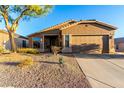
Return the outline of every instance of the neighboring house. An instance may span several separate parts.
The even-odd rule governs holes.
[[[115,38],[115,45],[116,51],[120,52],[124,52],[124,37],[122,38]]]
[[[8,32],[4,31],[5,30],[0,30],[0,46],[2,46],[6,49],[10,50],[11,48],[9,36]],[[15,40],[17,48],[28,47],[28,38],[25,37],[17,34],[15,34]]]
[[[83,20],[77,21],[73,20],[69,20],[69,21],[62,23],[56,25],[40,31],[29,35],[29,46],[35,48],[39,48],[41,52],[47,52],[51,51],[51,48],[49,47],[57,45],[62,47],[62,52],[71,52],[94,53],[113,53],[114,51],[114,37],[113,39],[114,33],[117,28],[108,24],[101,22],[93,20]]]

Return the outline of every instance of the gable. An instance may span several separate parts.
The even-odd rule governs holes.
[[[62,30],[62,34],[68,34],[81,35],[79,34],[86,35],[108,35],[112,32],[110,31],[114,31],[108,27],[100,25],[96,23],[81,23],[76,25],[75,25]]]
[[[65,27],[74,23],[76,23],[76,21],[74,20],[68,20],[68,21],[55,25],[48,28],[42,30],[38,32],[33,33],[27,36],[29,37],[40,34],[58,34],[59,32],[57,31],[61,31],[59,29],[63,27]]]
[[[52,30],[50,31],[54,30],[59,29],[66,26],[70,25],[74,23],[76,23],[76,21],[74,20],[70,20],[56,25],[55,25],[43,30],[43,32],[45,31],[49,31]]]

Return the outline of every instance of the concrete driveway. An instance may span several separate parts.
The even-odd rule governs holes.
[[[92,87],[97,88],[106,88],[117,87],[121,88],[119,87],[124,87],[124,55],[98,55],[92,54],[88,55],[82,54],[74,54],[78,63],[82,70],[84,72]]]

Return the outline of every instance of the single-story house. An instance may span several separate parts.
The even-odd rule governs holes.
[[[72,20],[70,20],[50,27],[35,33],[29,35],[29,46],[33,48],[39,48],[41,52],[50,52],[51,50],[51,46],[61,46],[62,48],[62,52],[71,52],[80,53],[78,52],[87,53],[113,53],[114,51],[114,33],[117,28],[113,26],[99,21],[93,20],[82,20],[78,21]]]
[[[0,30],[0,46],[3,46],[5,49],[10,50],[11,48],[9,36],[8,32],[4,30]],[[28,47],[28,38],[25,37],[18,34],[15,34],[15,40],[17,48]]]
[[[124,37],[120,37],[122,38],[115,38],[115,48],[117,52],[124,52]]]

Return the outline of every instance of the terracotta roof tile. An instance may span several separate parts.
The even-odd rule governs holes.
[[[114,30],[118,29],[117,28],[113,26],[99,21],[93,20],[82,20],[78,21],[72,20],[68,20],[68,21],[55,25],[48,28],[42,30],[38,32],[33,33],[29,35],[27,36],[29,36],[43,32],[53,30],[57,30],[58,29],[62,30],[75,25],[82,23],[96,23],[101,25],[106,26]]]

